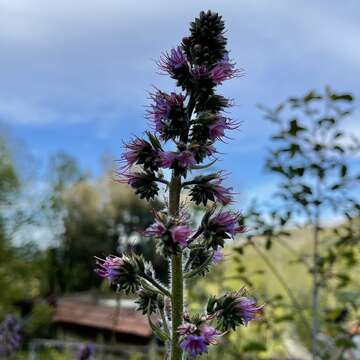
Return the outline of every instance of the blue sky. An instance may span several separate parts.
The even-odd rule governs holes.
[[[35,161],[36,166],[42,167],[50,155],[61,150],[74,155],[83,167],[96,175],[101,172],[100,157],[105,153],[116,159],[120,155],[121,141],[146,129],[146,121],[143,116],[148,100],[148,91],[153,85],[169,91],[175,89],[174,83],[158,73],[154,62],[162,52],[176,46],[188,30],[188,23],[203,9],[212,9],[222,14],[226,22],[231,56],[246,72],[246,76],[225,84],[220,91],[234,99],[237,105],[232,111],[232,116],[244,123],[230,144],[220,148],[225,154],[222,166],[233,173],[232,184],[245,201],[254,196],[260,197],[268,195],[276,179],[263,173],[263,161],[268,145],[269,126],[263,119],[255,104],[275,105],[290,95],[300,95],[312,88],[321,90],[325,85],[331,85],[335,90],[351,92],[360,99],[360,29],[359,25],[360,5],[358,1],[263,0],[249,1],[168,1],[94,0],[88,1],[0,0],[0,128],[6,131],[23,146]],[[347,125],[348,129],[360,135],[360,121],[354,116]]]

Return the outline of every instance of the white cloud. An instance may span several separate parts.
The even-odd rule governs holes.
[[[54,2],[46,0],[0,0],[0,44],[2,55],[0,59],[0,112],[2,120],[12,123],[45,124],[61,122],[98,121],[107,105],[125,113],[132,106],[137,109],[146,102],[146,90],[153,84],[170,84],[163,78],[159,78],[155,73],[153,58],[158,56],[159,52],[176,44],[185,33],[188,22],[202,9],[212,8],[223,14],[229,29],[228,36],[233,55],[248,70],[245,78],[224,87],[225,92],[247,106],[235,110],[242,118],[254,112],[254,103],[261,101],[277,101],[273,98],[278,95],[280,99],[293,89],[306,88],[311,84],[317,86],[327,81],[351,90],[355,85],[355,74],[359,74],[360,48],[353,45],[359,42],[360,33],[354,13],[358,2],[333,3],[331,8],[327,2],[277,1],[264,0],[243,2],[227,1],[205,1],[198,3],[188,0],[184,2],[115,0],[69,1]],[[252,121],[247,126],[259,127],[259,122]],[[101,136],[107,135],[100,129]]]

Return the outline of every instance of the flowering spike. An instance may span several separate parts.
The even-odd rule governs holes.
[[[231,101],[216,93],[216,86],[241,74],[229,58],[226,44],[224,20],[216,13],[208,11],[202,13],[190,24],[190,34],[182,40],[181,45],[162,54],[158,63],[161,70],[175,80],[180,92],[166,92],[156,89],[150,95],[151,103],[147,112],[153,131],[145,131],[146,138],[136,137],[125,145],[125,150],[120,161],[122,165],[117,172],[117,181],[131,186],[139,197],[147,200],[154,199],[160,194],[168,192],[168,204],[155,214],[155,221],[143,232],[143,236],[154,238],[157,252],[166,259],[170,259],[171,275],[170,290],[156,279],[155,271],[143,258],[132,253],[116,256],[110,255],[104,259],[96,258],[97,274],[108,281],[113,288],[137,295],[138,310],[147,315],[151,328],[158,337],[170,344],[170,360],[182,360],[184,352],[192,358],[208,352],[209,347],[218,343],[224,333],[241,325],[245,326],[251,321],[259,318],[264,309],[242,291],[208,299],[206,313],[192,316],[186,312],[183,299],[185,280],[197,276],[204,276],[225,257],[221,250],[226,240],[246,231],[241,214],[230,210],[216,210],[218,205],[224,206],[233,203],[233,188],[223,186],[224,172],[205,173],[217,160],[216,143],[228,138],[230,132],[238,128],[239,123],[225,116],[225,109],[232,105]],[[205,213],[199,226],[194,229],[190,226],[190,218],[186,209],[186,203],[181,197],[182,190],[189,191],[189,197],[196,205],[214,203]],[[151,318],[152,313],[157,319],[154,323]],[[163,169],[172,170],[168,179],[168,171]]]

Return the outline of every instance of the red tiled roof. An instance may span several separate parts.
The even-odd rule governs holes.
[[[120,333],[129,334],[145,337],[151,337],[152,333],[146,317],[132,309],[119,309],[112,307],[97,304],[77,302],[73,300],[64,300],[58,303],[53,319],[54,322],[72,324],[119,332]]]

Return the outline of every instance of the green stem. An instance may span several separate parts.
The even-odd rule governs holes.
[[[142,277],[150,283],[159,290],[164,295],[171,297],[171,294],[167,288],[160,283],[158,282],[150,276],[143,274]]]
[[[171,360],[182,360],[182,350],[179,345],[179,335],[176,331],[181,324],[183,319],[183,278],[182,257],[182,253],[171,256],[171,284],[172,316],[172,325],[171,348]],[[169,214],[175,217],[178,213],[180,200],[181,182],[180,178],[175,176],[173,173],[170,185],[169,194]]]
[[[164,331],[166,332],[169,337],[170,337],[170,332],[168,326],[168,321],[165,315],[164,309],[163,307],[159,307],[159,311],[163,324]]]

